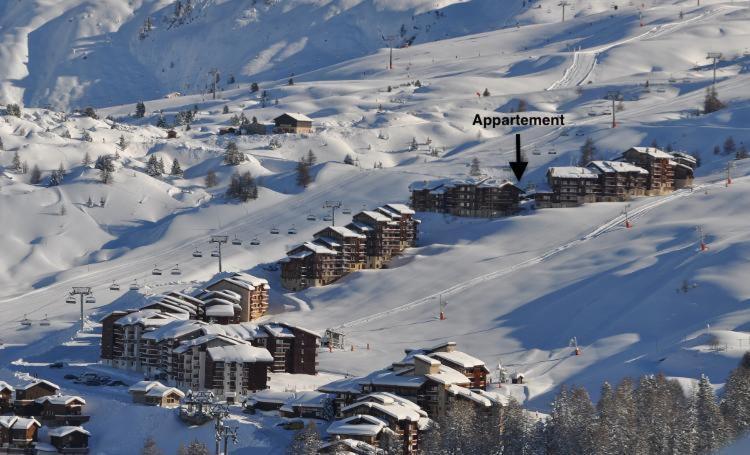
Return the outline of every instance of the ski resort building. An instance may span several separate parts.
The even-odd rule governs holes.
[[[572,207],[595,201],[599,190],[599,182],[600,176],[598,172],[584,167],[567,166],[565,167],[550,167],[547,172],[547,178],[548,188],[539,188],[535,194],[536,207],[541,208],[549,208]]]
[[[365,268],[383,268],[392,257],[401,253],[407,248],[415,245],[418,234],[419,220],[414,218],[415,212],[404,204],[387,204],[371,211],[363,211],[354,215],[351,223],[344,227],[330,226],[316,233],[312,242],[306,242],[287,252],[287,257],[280,260],[282,285],[286,288],[295,291],[310,287],[327,285],[347,274]]]
[[[269,293],[270,287],[267,280],[244,273],[235,273],[228,277],[222,278],[209,284],[206,288],[207,291],[230,291],[236,293],[240,298],[239,302],[241,311],[237,322],[246,322],[254,320],[266,314],[269,302]]]
[[[417,211],[447,213],[457,216],[491,218],[510,215],[518,211],[520,199],[523,190],[508,181],[485,177],[479,178],[471,178],[462,179],[444,179],[433,181],[414,182],[410,186],[412,208]]]
[[[132,398],[133,402],[152,406],[156,406],[168,408],[174,408],[179,406],[180,402],[185,396],[183,392],[176,388],[166,386],[157,381],[152,381],[144,380],[136,383],[129,387],[128,391]]]
[[[645,195],[648,183],[648,171],[639,167],[625,162],[613,161],[593,161],[588,164],[587,168],[599,174],[599,186],[596,200],[600,202],[614,202],[627,200],[634,196],[640,196]]]
[[[655,147],[632,147],[624,152],[621,158],[624,161],[635,165],[648,171],[648,175],[646,183],[646,195],[661,195],[671,192],[674,188],[674,165],[673,156]]]
[[[284,113],[274,119],[274,132],[279,133],[308,133],[312,131],[312,119],[305,115],[300,113]]]
[[[34,409],[31,415],[40,419],[45,424],[49,426],[57,426],[66,425],[78,426],[90,420],[90,416],[84,415],[83,410],[86,404],[85,400],[78,396],[58,395],[41,397],[36,399]]]
[[[168,406],[170,386],[184,390],[206,390],[230,400],[252,391],[265,389],[269,371],[299,374],[317,374],[317,351],[320,337],[315,332],[287,324],[269,322],[260,325],[249,322],[233,324],[221,324],[189,319],[186,314],[179,315],[151,308],[126,312],[115,312],[102,319],[102,332],[109,335],[102,338],[101,354],[103,363],[119,368],[143,372],[146,376],[164,381],[168,387],[154,389],[165,392],[157,396],[153,390],[144,390],[142,398],[137,390],[131,390],[134,400],[140,402],[150,398]],[[227,291],[206,291],[210,293],[232,292]]]
[[[0,381],[0,413],[6,412],[12,409],[13,405],[13,396],[15,389],[10,385],[4,381]]]
[[[91,436],[90,432],[79,426],[65,426],[52,429],[48,432],[50,443],[59,453],[68,454],[83,454],[88,453],[88,447],[89,437]]]
[[[4,448],[6,453],[34,453],[33,448],[38,439],[38,431],[42,426],[40,422],[33,418],[25,418],[12,415],[0,416],[0,447]]]
[[[497,403],[480,392],[486,389],[488,371],[482,361],[457,350],[455,343],[444,343],[431,348],[407,350],[405,359],[394,363],[389,367],[358,378],[347,378],[319,387],[319,391],[334,395],[333,403],[336,416],[343,417],[346,409],[364,395],[387,393],[406,399],[416,404],[431,418],[435,419],[443,416],[455,400],[466,400],[482,410],[488,410]]]

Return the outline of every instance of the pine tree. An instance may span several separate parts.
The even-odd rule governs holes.
[[[6,105],[6,110],[7,114],[13,116],[21,118],[21,107],[17,104],[13,103]]]
[[[348,152],[343,161],[345,163],[343,164],[354,165],[354,160],[350,154]]]
[[[585,166],[592,161],[593,161],[597,150],[592,139],[588,136],[585,142],[581,147],[580,150],[579,166]]]
[[[525,455],[528,451],[528,439],[530,427],[530,423],[521,406],[515,398],[511,397],[507,405],[503,408],[501,429],[502,427],[502,434],[501,438],[502,444],[502,455]]]
[[[209,455],[209,449],[204,443],[200,442],[196,439],[186,446],[180,445],[177,452],[177,455]]]
[[[233,140],[227,143],[226,149],[224,155],[224,163],[230,165],[238,165],[245,161],[245,155],[239,151],[237,144]]]
[[[159,115],[156,125],[156,127],[163,128],[167,128],[168,126],[165,119],[162,115]]]
[[[728,136],[724,142],[723,147],[723,151],[725,155],[730,155],[735,153],[736,149],[736,145],[734,140],[732,136]]]
[[[183,172],[177,159],[178,158],[174,158],[172,164],[170,172],[170,175],[176,176],[180,176],[184,173]]]
[[[97,119],[99,118],[94,108],[90,106],[85,108],[83,114],[88,117],[93,119]]]
[[[207,173],[205,178],[204,183],[207,188],[210,188],[215,186],[218,184],[218,180],[215,171],[212,170]]]
[[[716,453],[728,440],[728,434],[726,426],[715,398],[714,392],[708,379],[705,375],[701,375],[693,401],[693,406],[695,417],[696,432],[697,432],[695,452],[699,455]]]
[[[713,149],[714,156],[715,155],[720,155],[721,153],[721,147],[719,145],[715,145]]]
[[[306,164],[307,162],[308,166],[312,166],[316,164],[317,162],[317,157],[311,149],[308,152],[306,159]]]
[[[315,422],[311,420],[306,427],[296,432],[290,444],[287,449],[287,454],[292,455],[316,455],[322,444]]]
[[[156,156],[152,154],[149,158],[146,167],[146,174],[153,177],[156,177],[161,175],[159,168],[159,164],[158,160]]]
[[[92,142],[93,140],[90,134],[87,130],[83,130],[81,136],[81,141],[88,142]]]
[[[704,101],[704,111],[706,114],[710,113],[715,112],[725,107],[725,104],[719,100],[717,92],[715,87],[711,86],[706,89],[706,93]]]
[[[485,88],[482,94],[482,96],[487,97],[491,96],[491,94],[487,87]]]
[[[27,161],[23,160],[21,164],[21,173],[23,174],[27,174],[29,170]]]
[[[17,150],[14,154],[12,161],[12,169],[17,172],[21,172],[22,166],[21,161]]]
[[[228,114],[229,112],[229,110],[228,105],[224,105],[222,111],[223,114]]]
[[[41,181],[41,172],[38,166],[34,165],[31,172],[30,177],[30,183],[33,184],[39,184]]]
[[[385,452],[384,455],[402,455],[404,451],[404,447],[402,439],[399,434],[393,431],[389,428],[385,428],[381,434],[379,445],[380,448]]]
[[[118,147],[120,151],[125,151],[128,145],[124,137],[124,135],[121,135],[117,143],[117,147]]]
[[[166,174],[165,165],[162,157],[160,156],[157,163],[157,168],[160,175]]]
[[[724,395],[721,404],[721,410],[725,420],[731,427],[732,436],[738,437],[750,431],[750,352],[746,352],[743,356],[739,365],[730,374],[724,386]]]
[[[1,136],[0,139],[0,151],[3,151],[4,149],[4,147],[3,142]]]
[[[100,182],[104,184],[108,184],[112,182],[112,172],[108,169],[105,168],[100,170]]]
[[[59,186],[63,181],[63,173],[59,170],[55,170],[50,174],[49,185],[50,186]]]
[[[93,202],[91,198],[91,196],[89,196],[86,204],[88,208],[93,207]],[[145,447],[145,444],[144,445]]]
[[[143,447],[141,451],[141,455],[163,455],[163,453],[156,443],[154,439],[149,435],[144,442]]]
[[[297,185],[301,186],[304,188],[308,187],[312,180],[310,174],[309,169],[309,165],[306,160],[303,158],[299,160],[296,169],[297,175],[296,177]]]
[[[257,82],[252,82],[251,85],[251,93],[254,93],[259,91],[259,86]]]
[[[141,101],[136,104],[135,113],[135,117],[138,118],[143,118],[145,115],[146,111],[145,104]]]
[[[414,151],[418,150],[419,145],[415,136],[413,138],[410,144],[409,149],[410,151]]]
[[[293,77],[290,77],[288,81],[288,85],[290,86],[294,85],[294,82]]]
[[[89,166],[91,163],[91,158],[89,152],[86,152],[83,159],[82,160],[82,164],[85,166]]]
[[[477,176],[481,175],[481,168],[479,159],[477,157],[473,157],[470,165],[469,174],[472,176]]]

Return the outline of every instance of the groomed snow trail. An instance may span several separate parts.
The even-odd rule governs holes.
[[[692,18],[677,22],[658,25],[639,35],[610,43],[606,45],[591,49],[574,51],[572,63],[565,71],[562,77],[549,86],[546,90],[553,90],[563,88],[568,88],[582,85],[589,81],[596,67],[599,54],[620,45],[634,41],[652,38],[665,35],[680,29],[684,26],[694,22],[705,20],[722,13],[726,11],[727,7],[722,6],[717,8],[706,11]]]
[[[336,327],[342,329],[357,326],[430,303],[440,296],[447,297],[474,286],[475,284],[508,275],[519,270],[538,264],[558,254],[597,238],[613,230],[624,223],[626,215],[620,214],[581,237],[564,243],[537,256],[507,267],[463,281],[427,296],[390,309],[344,323]],[[629,212],[629,219],[634,220],[639,218],[662,205],[681,198],[690,196],[697,191],[722,184],[718,181],[697,186],[692,190],[686,189],[678,190],[667,196],[657,198]]]

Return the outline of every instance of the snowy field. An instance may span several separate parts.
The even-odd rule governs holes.
[[[195,289],[218,272],[207,237],[221,233],[244,240],[243,246],[226,246],[224,267],[269,279],[272,287],[269,319],[298,323],[314,331],[340,326],[357,349],[319,353],[321,375],[315,378],[273,377],[272,387],[307,389],[347,374],[363,374],[401,358],[404,349],[455,340],[462,351],[526,376],[528,383],[511,391],[542,412],[562,383],[585,385],[595,400],[601,381],[661,371],[688,386],[704,372],[718,387],[750,344],[750,230],[750,160],[734,161],[732,185],[725,186],[725,168],[734,156],[712,153],[731,135],[738,147],[749,142],[750,100],[750,1],[650,1],[639,11],[640,2],[576,0],[562,23],[557,2],[509,0],[502,9],[489,0],[299,0],[254,6],[252,0],[196,1],[195,14],[180,24],[164,22],[172,10],[170,0],[0,2],[0,111],[8,103],[24,104],[22,117],[0,116],[0,218],[5,232],[0,239],[0,379],[14,383],[36,373],[87,399],[93,454],[130,454],[158,424],[157,442],[168,452],[196,437],[210,444],[210,427],[185,428],[172,411],[132,405],[124,388],[90,388],[62,379],[68,372],[99,371],[132,383],[138,376],[98,366],[98,318],[112,309],[135,307],[164,291]],[[633,229],[623,228],[624,203],[597,203],[577,208],[528,210],[517,216],[488,221],[423,213],[419,243],[385,269],[358,271],[329,286],[289,294],[281,288],[279,274],[263,268],[323,227],[324,201],[339,200],[354,212],[389,202],[409,202],[408,184],[431,178],[464,176],[475,156],[487,175],[508,179],[516,132],[520,132],[530,164],[520,186],[542,183],[548,166],[576,163],[585,138],[592,138],[602,159],[613,158],[630,146],[657,144],[702,155],[694,189],[629,202]],[[235,140],[248,160],[235,168],[221,163],[228,137],[215,134],[239,113],[267,124],[281,112],[302,112],[313,118],[315,131],[307,135],[277,135],[282,147],[269,149],[269,136],[240,136]],[[239,453],[282,453],[291,434],[274,426],[279,419],[236,412],[241,427]],[[566,126],[484,129],[471,124],[474,116],[515,110],[522,99],[532,114],[565,115]],[[246,170],[261,179],[259,199],[245,203],[228,202],[223,195],[233,172]],[[99,183],[99,171],[81,164],[84,158],[115,152],[120,135],[127,141],[110,185]],[[725,110],[695,117],[714,75],[707,52],[722,52],[715,85]],[[86,307],[86,330],[78,332],[78,307],[63,302],[71,286],[92,286],[97,302]],[[155,125],[160,110],[167,122],[196,105],[198,112],[189,132],[178,126],[175,140]],[[310,149],[318,156],[313,183],[305,190],[295,184],[295,162]],[[177,158],[185,175],[154,178],[144,173],[148,158],[155,155],[168,165]],[[36,185],[11,169],[14,155],[43,172],[43,182]],[[389,56],[381,35],[394,35],[411,45],[394,49],[394,70],[385,69]],[[625,97],[613,130],[606,94],[614,89]],[[204,90],[211,67],[223,73],[216,101]],[[62,165],[68,171],[62,186],[46,187],[49,173]],[[59,112],[95,106],[100,120]],[[150,270],[177,265],[183,275],[154,277]],[[154,28],[141,40],[138,32],[147,16],[154,17]],[[699,252],[696,225],[706,233],[709,251]],[[145,100],[147,112],[142,120],[131,117],[137,101]],[[207,189],[203,179],[214,170],[220,184]],[[447,304],[447,321],[438,320],[440,294]],[[267,92],[270,102],[264,107],[251,82]],[[575,336],[584,353],[575,357],[568,342]],[[57,360],[71,364],[61,371],[46,367]],[[348,223],[350,216],[337,213],[336,225]],[[417,151],[408,150],[413,137],[421,144]],[[441,156],[430,156],[426,138]],[[359,166],[342,164],[348,154]],[[114,280],[125,291],[108,290]],[[141,291],[126,291],[136,281]]]

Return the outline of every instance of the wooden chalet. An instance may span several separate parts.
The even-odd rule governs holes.
[[[599,189],[597,195],[597,201],[604,202],[612,202],[629,200],[632,196],[641,196],[647,193],[648,171],[638,166],[626,162],[614,161],[593,161],[588,164],[587,168],[599,174]]]
[[[35,414],[41,421],[49,426],[66,425],[70,425],[77,426],[89,421],[90,417],[82,413],[86,403],[84,399],[77,396],[60,395],[42,397],[35,400],[38,409]]]
[[[427,428],[430,422],[426,412],[421,409],[416,403],[396,395],[388,393],[373,393],[361,397],[351,404],[342,409],[342,414],[344,419],[360,415],[368,415],[376,418],[385,423],[399,438],[404,448],[404,455],[414,455],[420,453],[420,440],[421,432]]]
[[[131,395],[133,402],[153,406],[169,408],[175,408],[179,406],[181,401],[186,395],[177,388],[166,386],[157,381],[150,381],[144,380],[132,385],[128,391]]]
[[[312,129],[312,119],[305,115],[300,113],[284,113],[274,119],[274,132],[279,133],[309,133]]]
[[[331,400],[332,402],[333,396],[317,391],[304,391],[296,393],[279,408],[280,416],[287,417],[313,418],[325,420],[331,420],[334,415]]]
[[[317,240],[313,242],[306,242],[287,252],[287,257],[281,260],[281,282],[285,288],[294,291],[300,290],[310,287],[322,286],[332,283],[342,276],[342,270],[337,266],[339,262],[339,252],[325,245],[322,241]]]
[[[15,391],[15,399],[13,409],[16,415],[28,417],[37,415],[38,411],[38,407],[35,400],[39,398],[57,395],[60,390],[59,386],[46,380],[41,380],[17,387]]]
[[[254,413],[257,411],[272,411],[279,410],[284,404],[294,396],[294,392],[280,391],[267,389],[255,392],[248,396],[244,403],[243,403],[245,411],[249,413]]]
[[[9,411],[13,408],[13,397],[15,389],[10,385],[4,381],[0,381],[0,413],[3,413]]]
[[[384,421],[376,417],[369,415],[354,415],[340,420],[335,421],[327,428],[326,432],[335,438],[340,439],[346,439],[360,441],[374,447],[379,447],[383,431],[389,427]]]
[[[38,431],[41,425],[36,419],[20,417],[12,415],[0,416],[0,447],[5,447],[9,449],[8,453],[28,453],[23,451],[10,451],[13,449],[27,449],[32,448],[38,439]]]
[[[241,311],[238,322],[245,322],[254,320],[266,314],[268,308],[270,285],[266,279],[256,277],[246,273],[239,272],[227,277],[222,278],[208,285],[205,290],[212,291],[224,290],[236,293],[240,296],[240,302]]]
[[[68,454],[85,454],[89,453],[88,447],[91,434],[86,430],[79,426],[65,426],[52,429],[48,432],[51,445],[56,448],[59,453]]]
[[[600,176],[597,171],[583,167],[567,166],[569,167],[550,167],[546,173],[549,189],[539,190],[534,194],[536,208],[555,208],[579,206],[585,203],[595,202],[599,187]]]
[[[648,171],[646,182],[646,195],[659,195],[671,192],[674,188],[673,156],[655,147],[632,147],[624,152],[622,156],[622,160],[642,168]]]

